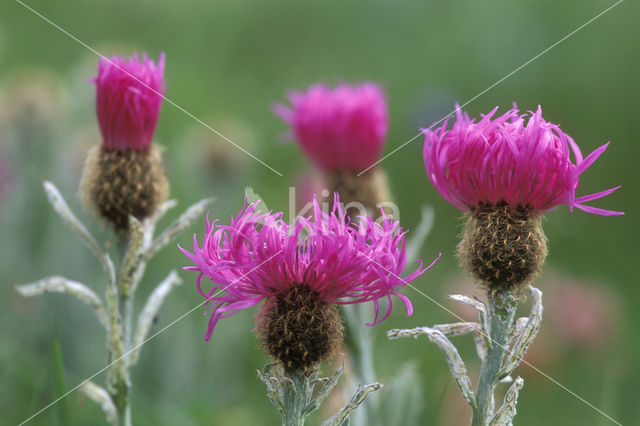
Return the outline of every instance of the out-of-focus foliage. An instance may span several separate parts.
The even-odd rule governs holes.
[[[104,2],[24,0],[29,5],[103,54],[166,53],[167,96],[285,175],[279,177],[168,103],[164,103],[155,140],[166,147],[164,154],[174,198],[184,207],[206,196],[218,197],[209,214],[226,222],[241,206],[245,187],[251,186],[272,209],[289,211],[289,190],[308,166],[296,146],[278,142],[284,126],[270,111],[271,103],[284,100],[288,88],[301,89],[314,82],[374,80],[387,89],[391,119],[388,153],[452,110],[454,101],[465,102],[612,4],[608,1],[384,1],[320,2],[239,0],[211,2],[152,0]],[[0,10],[0,157],[7,183],[0,189],[0,233],[3,245],[0,257],[0,415],[2,424],[16,424],[104,366],[105,334],[88,308],[59,294],[24,300],[12,286],[57,273],[86,283],[99,293],[104,290],[99,264],[65,228],[49,206],[40,185],[46,179],[57,183],[75,211],[82,211],[75,193],[86,151],[100,140],[93,109],[97,56],[19,4],[8,0]],[[640,296],[635,261],[640,255],[637,184],[640,180],[637,105],[640,92],[639,5],[628,0],[620,5],[465,107],[473,117],[498,105],[505,109],[515,100],[523,110],[542,104],[545,118],[560,124],[587,152],[609,140],[613,142],[604,156],[583,176],[578,194],[595,192],[622,183],[623,189],[597,206],[628,212],[624,217],[604,218],[562,208],[548,214],[544,227],[550,243],[549,267],[572,279],[571,291],[580,292],[579,282],[589,281],[588,291],[606,286],[606,306],[616,306],[606,346],[581,345],[582,338],[567,339],[565,335],[580,324],[545,334],[545,327],[557,327],[557,319],[543,320],[540,346],[563,349],[530,358],[552,377],[623,424],[640,422],[637,408],[640,348],[634,316]],[[266,363],[252,332],[254,317],[245,313],[219,324],[210,343],[203,342],[207,321],[196,311],[149,342],[134,373],[134,424],[278,425],[279,417],[268,401],[255,371]],[[421,424],[464,425],[468,421],[438,348],[424,340],[387,341],[385,330],[454,321],[451,315],[409,288],[416,312],[408,319],[399,310],[375,329],[378,381],[387,382],[407,361],[413,361],[424,391],[419,405]],[[444,295],[461,291],[454,284],[461,275],[454,254],[460,228],[459,212],[441,200],[426,178],[421,158],[422,140],[418,138],[383,162],[406,229],[416,227],[423,203],[435,205],[435,225],[421,254],[430,261],[441,251],[443,259],[415,284],[427,294],[451,309]],[[517,424],[609,424],[605,418],[531,369],[523,366],[517,371],[527,382],[519,398]],[[33,419],[32,425],[67,424],[105,424],[100,408],[77,393]],[[180,272],[186,283],[170,296],[153,329],[157,330],[201,302],[191,272]],[[152,261],[139,291],[141,302],[168,270],[187,263],[176,247],[168,247]],[[545,291],[563,298],[557,278],[536,283],[545,294],[545,305],[553,303]],[[565,307],[587,316],[594,297],[584,296],[589,304]],[[180,236],[180,244],[190,244],[192,232],[205,228],[202,222]],[[460,343],[462,357],[473,360],[473,342]],[[91,229],[103,240],[110,238],[109,231],[95,224]],[[473,377],[479,365],[468,362]]]

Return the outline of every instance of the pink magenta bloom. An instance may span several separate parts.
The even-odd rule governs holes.
[[[129,148],[137,150],[148,149],[155,130],[165,90],[164,70],[165,60],[164,53],[160,54],[157,65],[144,54],[141,62],[137,53],[127,60],[116,56],[110,59],[101,58],[98,68],[98,75],[94,80],[97,86],[96,107],[98,120],[105,148],[123,150]]]
[[[279,104],[274,107],[274,113],[291,126],[292,136],[316,165],[325,170],[360,170],[369,167],[378,160],[387,134],[388,122],[388,113],[384,93],[377,85],[370,83],[364,83],[354,86],[340,85],[333,89],[321,84],[312,85],[305,93],[289,92],[290,107]]]
[[[329,214],[322,211],[314,198],[314,218],[298,217],[294,223],[288,224],[282,218],[282,213],[263,213],[257,210],[257,203],[244,206],[228,227],[207,221],[206,232],[201,248],[194,234],[193,253],[181,248],[183,252],[195,265],[184,269],[199,271],[197,287],[201,295],[206,298],[210,317],[206,340],[210,339],[213,330],[219,320],[265,301],[261,312],[273,305],[278,295],[286,295],[292,286],[305,285],[315,292],[321,301],[331,304],[349,304],[374,301],[375,316],[371,326],[388,318],[392,308],[391,295],[396,295],[404,302],[409,316],[413,310],[410,300],[398,291],[431,267],[423,268],[421,263],[413,273],[401,279],[406,262],[405,235],[398,223],[385,216],[380,224],[367,217],[356,226],[350,223],[336,196],[333,211]],[[388,300],[387,312],[379,319],[379,301],[382,297]],[[209,278],[215,285],[206,291],[201,286],[203,277]]]
[[[439,193],[453,205],[465,211],[482,203],[497,204],[504,201],[511,206],[529,206],[539,212],[544,212],[560,204],[568,204],[571,211],[576,207],[586,212],[603,215],[616,215],[624,213],[587,206],[582,203],[603,197],[617,190],[620,186],[597,193],[576,198],[575,193],[579,183],[579,177],[608,147],[608,143],[596,149],[584,159],[575,141],[556,125],[543,120],[540,106],[535,113],[520,115],[514,103],[514,108],[494,119],[497,107],[478,121],[472,120],[457,107],[456,120],[451,130],[447,130],[447,120],[440,128],[423,130],[425,137],[424,158],[427,175]],[[573,153],[575,164],[569,159]]]

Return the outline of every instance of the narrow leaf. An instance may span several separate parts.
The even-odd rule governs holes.
[[[454,345],[449,340],[442,331],[428,327],[421,327],[409,330],[391,330],[387,333],[388,337],[392,339],[402,337],[407,337],[411,336],[416,338],[421,335],[425,335],[440,348],[444,355],[454,378],[463,395],[471,407],[475,407],[475,401],[470,380],[467,374],[466,367]]]
[[[322,423],[322,426],[339,426],[345,424],[348,420],[350,413],[354,410],[365,400],[369,393],[373,392],[383,387],[381,383],[376,382],[363,386],[358,386],[356,392],[349,402],[337,413]]]
[[[92,307],[101,324],[106,327],[108,326],[107,315],[101,299],[96,293],[84,284],[70,280],[64,277],[58,276],[52,276],[32,283],[16,286],[16,290],[24,297],[30,297],[40,295],[48,292],[57,293],[67,293],[73,295],[78,299]]]
[[[503,377],[512,373],[518,365],[535,338],[539,330],[543,312],[542,299],[542,292],[535,287],[529,286],[533,298],[531,311],[526,323],[518,335],[514,336],[516,340],[512,347],[508,350],[508,355],[500,372],[499,377]]]
[[[512,426],[514,418],[516,414],[516,406],[519,392],[523,386],[524,382],[521,377],[517,377],[505,395],[503,404],[498,409],[488,424],[491,426]]]
[[[154,241],[145,255],[145,259],[149,259],[168,244],[179,234],[194,223],[196,219],[201,216],[209,204],[213,202],[214,198],[208,198],[200,201],[188,208],[185,212],[166,228]]]
[[[101,249],[94,238],[87,229],[77,218],[71,210],[61,194],[55,185],[48,181],[44,181],[43,186],[50,203],[54,209],[67,225],[81,237],[84,242],[91,251],[98,259],[105,270],[111,274],[113,271],[113,264],[108,254]]]
[[[57,339],[52,340],[52,355],[54,379],[55,394],[57,398],[63,398],[67,392],[64,367],[62,353],[60,345]],[[60,421],[60,424],[64,425],[71,424],[71,412],[68,400],[61,400],[58,405],[57,410]]]
[[[304,410],[304,416],[308,415],[312,412],[319,408],[319,407],[329,395],[334,388],[337,384],[339,379],[342,374],[344,369],[344,365],[342,365],[334,374],[328,377],[316,378],[311,381],[311,385],[314,386],[321,383],[321,386],[315,397],[314,397]]]
[[[104,412],[109,423],[116,426],[118,424],[116,408],[108,392],[103,388],[91,381],[87,381],[81,385],[80,390],[83,393],[89,398],[100,405]]]
[[[154,320],[166,297],[175,286],[182,284],[182,281],[175,270],[174,270],[156,287],[149,297],[139,316],[133,342],[133,348],[137,348],[131,354],[131,364],[135,364],[139,357],[140,349],[149,333]]]
[[[482,331],[479,323],[475,322],[457,322],[459,323],[442,324],[438,324],[431,327],[441,332],[446,336],[451,337],[464,335],[470,333],[477,333]]]
[[[448,295],[449,300],[450,299],[474,308],[479,312],[480,322],[482,326],[482,330],[484,334],[488,336],[489,332],[489,328],[487,312],[486,305],[482,302],[465,295],[458,294]]]

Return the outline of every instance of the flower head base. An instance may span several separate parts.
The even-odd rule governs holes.
[[[544,212],[560,204],[569,204],[571,211],[575,207],[590,213],[605,215],[615,215],[623,213],[587,206],[582,203],[606,196],[620,187],[616,187],[598,193],[576,198],[575,193],[579,183],[579,176],[608,148],[608,143],[600,147],[584,158],[576,143],[556,125],[543,120],[540,106],[535,113],[520,115],[515,106],[502,116],[495,117],[497,107],[476,123],[457,107],[456,120],[451,130],[447,130],[447,120],[440,128],[423,130],[425,136],[424,157],[427,174],[439,193],[453,205],[465,211],[485,203],[496,205],[503,202],[514,209],[518,206],[526,206],[537,212]],[[576,164],[569,159],[572,152]]]
[[[539,275],[547,255],[546,238],[542,229],[542,215],[535,212],[530,208],[519,205],[515,209],[505,203],[483,204],[472,208],[470,213],[466,215],[466,221],[462,239],[458,246],[458,255],[462,265],[479,282],[489,290],[518,289],[529,283]]]
[[[305,93],[292,92],[288,95],[292,106],[276,105],[273,111],[291,127],[292,136],[316,165],[325,170],[361,170],[371,166],[378,160],[387,134],[388,114],[384,92],[373,83],[363,83],[355,86],[340,85],[333,89],[321,84],[312,85]]]
[[[106,149],[115,149],[123,151],[129,148],[136,150],[145,150],[149,148],[156,126],[165,90],[164,72],[165,58],[164,54],[160,55],[157,65],[144,54],[141,62],[137,53],[128,60],[115,56],[111,59],[101,58],[98,69],[98,75],[94,81],[97,87],[96,107],[99,125],[103,139],[103,144]]]
[[[197,287],[209,306],[210,318],[205,340],[209,340],[217,321],[264,301],[259,318],[260,333],[270,353],[292,369],[305,368],[321,359],[332,350],[327,341],[334,341],[333,336],[341,330],[331,310],[333,305],[374,301],[375,311],[373,326],[387,318],[391,310],[391,296],[396,295],[405,303],[408,314],[412,314],[412,305],[407,297],[399,293],[402,288],[425,271],[421,262],[417,270],[401,279],[406,262],[404,234],[398,223],[386,216],[380,225],[367,217],[356,226],[350,223],[336,196],[331,214],[322,211],[314,198],[314,213],[312,218],[298,217],[294,223],[288,224],[282,218],[282,213],[264,213],[257,210],[257,203],[245,206],[227,227],[207,222],[207,231],[201,248],[194,235],[193,252],[180,248],[195,265],[184,268],[198,271]],[[278,329],[295,329],[290,337],[288,355],[284,360],[282,354],[287,351],[268,339],[271,332]],[[307,319],[285,327],[282,321],[292,312]],[[379,316],[379,301],[382,297],[388,301],[387,311],[383,316]],[[216,284],[209,290],[203,289],[202,280],[205,276]],[[324,316],[335,325],[327,325]],[[308,339],[316,332],[317,338]],[[316,348],[323,348],[318,355]]]
[[[153,215],[159,206],[167,200],[169,191],[169,186],[162,163],[161,152],[157,146],[153,146],[147,151],[138,151],[133,149],[121,150],[109,150],[102,146],[98,146],[90,151],[84,166],[82,179],[80,184],[83,203],[106,221],[118,234],[127,235],[129,228],[129,215],[139,220],[143,220]]]

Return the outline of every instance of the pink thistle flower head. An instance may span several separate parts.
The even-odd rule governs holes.
[[[501,116],[496,117],[497,107],[477,121],[473,120],[456,105],[456,120],[449,131],[446,121],[440,128],[423,130],[425,137],[424,158],[427,175],[439,193],[452,204],[462,210],[467,211],[482,204],[497,205],[504,202],[513,208],[520,206],[531,208],[536,212],[544,212],[560,204],[568,204],[572,212],[575,207],[587,212],[602,215],[616,215],[624,213],[589,206],[582,204],[610,194],[621,187],[616,187],[590,195],[575,197],[580,175],[608,148],[608,143],[598,148],[584,158],[577,144],[555,124],[544,121],[540,106],[535,113],[520,114],[514,103],[513,108]]]
[[[103,139],[103,146],[107,149],[116,149],[122,151],[129,149],[144,150],[149,148],[156,126],[165,90],[164,70],[165,62],[165,55],[161,52],[157,65],[144,54],[141,62],[137,53],[128,59],[115,56],[110,59],[102,57],[98,67],[98,76],[94,79],[97,89],[96,108],[99,125]]]
[[[404,302],[409,316],[413,310],[411,301],[399,291],[431,267],[423,268],[421,260],[417,269],[406,277],[400,277],[406,266],[405,233],[393,218],[384,216],[381,224],[366,216],[357,226],[351,223],[340,205],[336,193],[332,213],[323,212],[314,198],[312,217],[299,217],[292,223],[286,223],[282,218],[282,213],[260,212],[257,203],[245,205],[227,227],[207,220],[206,233],[201,247],[194,234],[193,252],[180,248],[194,265],[184,269],[198,271],[197,289],[206,300],[210,317],[205,340],[209,340],[218,321],[264,301],[260,314],[261,318],[296,288],[306,288],[321,304],[334,305],[373,302],[375,313],[372,325],[379,323],[389,316],[392,306],[391,296],[395,295]],[[380,298],[388,301],[385,314],[380,314]],[[203,277],[215,283],[208,289],[204,289]]]
[[[369,167],[377,161],[381,153],[388,128],[388,112],[384,93],[377,85],[370,83],[363,83],[353,86],[343,84],[333,88],[320,84],[312,85],[304,93],[290,92],[288,97],[292,107],[279,104],[274,107],[274,113],[291,126],[291,137],[299,143],[303,150],[319,168],[326,170],[360,170]]]

